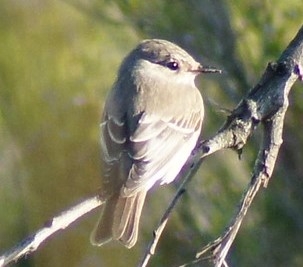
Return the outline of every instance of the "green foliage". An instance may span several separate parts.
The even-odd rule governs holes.
[[[217,66],[225,70],[227,74],[203,77],[197,83],[204,93],[207,111],[203,132],[205,138],[214,134],[226,117],[215,104],[223,108],[232,109],[247,90],[257,82],[267,63],[276,60],[300,27],[302,22],[303,6],[301,0],[275,1],[224,1],[166,0],[142,1],[135,0],[53,1],[14,1],[0,0],[0,189],[0,248],[3,252],[37,229],[49,218],[89,195],[94,194],[100,185],[99,152],[99,120],[105,95],[113,83],[118,66],[124,56],[142,38],[164,38],[176,42],[194,54],[202,63]],[[234,266],[303,266],[302,252],[303,218],[300,211],[303,204],[302,191],[303,138],[300,132],[303,104],[302,93],[295,87],[291,96],[291,104],[286,122],[283,148],[269,188],[261,191],[246,219],[234,246],[230,260]],[[229,221],[248,181],[260,138],[257,134],[245,148],[242,161],[232,151],[224,151],[207,159],[191,184],[170,221],[151,266],[163,266],[180,264],[192,259],[197,248],[218,236]],[[18,265],[48,266],[136,266],[160,215],[176,188],[171,186],[151,193],[146,205],[138,243],[134,249],[127,250],[116,244],[100,248],[91,247],[88,237],[98,214],[80,222],[48,241],[39,251]]]

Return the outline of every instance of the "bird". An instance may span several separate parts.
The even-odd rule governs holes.
[[[91,235],[91,244],[100,246],[114,240],[121,242],[125,247],[130,248],[134,246],[137,240],[139,223],[143,206],[147,193],[152,187],[171,183],[177,176],[199,139],[204,115],[204,108],[202,96],[195,84],[195,79],[198,74],[203,73],[221,72],[217,69],[203,66],[199,63],[187,52],[177,45],[169,41],[160,39],[148,39],[140,42],[125,58],[122,62],[115,82],[106,99],[100,128],[101,134],[101,152],[103,176],[100,196],[106,200],[99,220]]]

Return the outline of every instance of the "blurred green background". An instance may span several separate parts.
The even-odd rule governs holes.
[[[141,39],[156,37],[174,41],[192,53],[202,63],[216,66],[225,70],[227,74],[207,76],[198,79],[197,84],[204,92],[207,118],[204,124],[203,134],[205,138],[212,136],[225,120],[226,114],[219,112],[220,107],[232,109],[249,89],[257,82],[268,62],[276,60],[301,26],[303,10],[302,0],[278,0],[274,2],[265,0],[244,1],[238,0],[139,1],[31,0],[24,1],[10,0],[0,0],[0,243],[0,252],[5,251],[42,226],[48,219],[88,196],[94,195],[100,185],[99,148],[99,124],[104,97],[114,81],[117,69],[122,59]],[[303,105],[302,84],[296,84],[291,93],[284,132],[284,142],[273,176],[266,190],[261,189],[245,220],[228,259],[231,266],[303,266],[303,137],[301,133]],[[222,151],[208,158],[191,184],[172,216],[150,266],[175,266],[186,262],[193,258],[197,249],[219,235],[229,221],[248,182],[260,140],[260,135],[257,131],[244,150],[242,161],[231,151]],[[164,209],[175,191],[175,184],[153,191],[146,201],[137,245],[129,251],[115,242],[101,248],[90,246],[89,235],[99,215],[96,211],[50,239],[34,254],[19,262],[16,266],[136,266]]]

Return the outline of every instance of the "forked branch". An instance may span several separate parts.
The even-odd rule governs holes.
[[[270,63],[267,68],[260,81],[243,99],[228,118],[223,126],[214,137],[198,145],[184,167],[188,172],[184,179],[189,179],[201,163],[201,159],[213,153],[222,149],[229,148],[241,150],[246,143],[249,137],[260,123],[263,127],[263,137],[255,164],[250,183],[240,203],[238,210],[226,230],[219,238],[200,249],[196,256],[198,258],[191,263],[203,260],[209,260],[213,263],[215,267],[228,266],[225,259],[232,244],[237,234],[243,220],[254,198],[261,186],[266,187],[273,171],[279,150],[282,143],[282,134],[284,119],[288,106],[288,95],[290,90],[294,83],[298,78],[302,81],[303,65],[303,25],[298,33],[283,53],[277,63]],[[150,257],[150,251],[148,248],[139,266],[146,266]],[[159,239],[157,235],[157,239],[151,241],[154,253],[155,245]],[[177,192],[181,191],[186,182],[183,183]],[[175,203],[175,198],[179,197],[177,193],[172,202]]]

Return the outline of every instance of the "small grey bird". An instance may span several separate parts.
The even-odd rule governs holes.
[[[102,197],[107,199],[100,219],[91,236],[91,242],[95,245],[102,245],[113,239],[118,240],[130,249],[137,242],[139,220],[147,192],[152,186],[171,183],[178,174],[195,146],[200,134],[204,113],[204,109],[202,97],[195,85],[194,80],[197,75],[204,72],[221,72],[218,70],[204,67],[193,59],[189,54],[178,46],[168,41],[156,39],[143,40],[124,60],[119,70],[117,79],[106,100],[101,128],[101,140],[103,171],[103,178]]]

